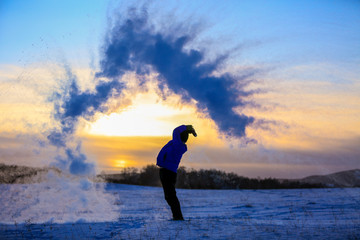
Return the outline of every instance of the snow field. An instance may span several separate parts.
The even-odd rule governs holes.
[[[171,221],[171,212],[163,197],[162,188],[114,184],[93,183],[80,180],[65,183],[58,179],[61,187],[54,183],[46,184],[0,185],[0,235],[2,239],[25,239],[30,237],[40,239],[57,238],[66,239],[191,239],[342,239],[360,239],[360,188],[344,189],[306,189],[284,190],[193,190],[177,189],[178,195],[186,221]]]

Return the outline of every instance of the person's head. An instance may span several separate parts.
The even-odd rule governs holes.
[[[180,138],[183,143],[186,143],[188,139],[189,135],[188,131],[187,130],[180,133]]]

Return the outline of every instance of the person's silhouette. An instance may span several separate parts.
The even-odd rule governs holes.
[[[192,125],[181,125],[173,130],[173,139],[170,141],[162,148],[157,157],[157,164],[160,168],[159,174],[161,182],[163,187],[165,199],[171,208],[173,216],[173,220],[184,220],[183,217],[179,201],[176,195],[175,187],[177,175],[177,170],[183,154],[187,151],[187,147],[185,143],[187,142],[189,133],[193,134],[196,138],[197,135]]]

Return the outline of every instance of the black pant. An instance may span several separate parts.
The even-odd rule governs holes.
[[[177,175],[178,174],[165,168],[160,168],[160,179],[163,187],[165,198],[165,199],[171,208],[174,220],[183,220],[183,218],[181,210],[179,201],[176,195],[175,187]]]

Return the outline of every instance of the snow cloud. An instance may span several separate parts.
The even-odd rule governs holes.
[[[188,49],[188,45],[198,34],[196,27],[182,27],[181,24],[175,25],[173,29],[169,29],[156,31],[146,10],[129,9],[127,18],[117,22],[109,32],[103,50],[103,58],[101,62],[101,70],[96,76],[114,79],[119,78],[128,71],[136,71],[139,75],[154,71],[159,74],[159,83],[161,90],[166,86],[177,94],[181,95],[184,101],[196,100],[198,109],[208,114],[216,123],[220,130],[228,136],[239,137],[245,136],[245,128],[254,121],[253,117],[235,113],[232,109],[247,105],[243,97],[249,96],[253,92],[245,91],[241,86],[256,72],[244,74],[240,78],[227,73],[214,75],[228,57],[227,53],[217,57],[213,60],[206,60],[207,50]]]

